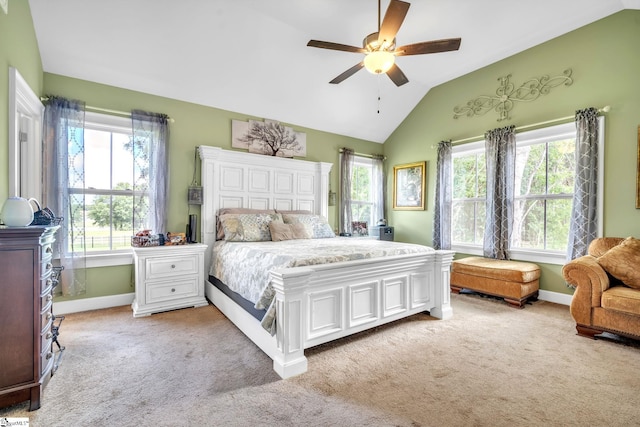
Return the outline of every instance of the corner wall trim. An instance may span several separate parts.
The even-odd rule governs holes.
[[[538,299],[546,301],[556,303],[569,306],[571,303],[572,295],[556,292],[544,290],[539,290],[539,294]]]
[[[134,299],[135,293],[129,293],[123,294],[109,296],[79,299],[67,301],[54,302],[53,307],[53,314],[60,315],[114,307],[126,305],[131,305]]]

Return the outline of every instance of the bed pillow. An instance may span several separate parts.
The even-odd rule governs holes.
[[[626,286],[640,290],[640,271],[637,266],[640,265],[640,240],[636,239],[632,237],[628,237],[619,244],[606,252],[602,256],[597,259],[599,264],[603,267],[603,269],[617,279],[621,280]]]
[[[227,214],[219,216],[224,232],[224,239],[227,241],[253,241],[270,241],[271,237],[269,225],[272,221],[282,221],[282,217],[280,214],[260,213],[254,213],[252,214]]]
[[[310,239],[312,236],[312,230],[307,226],[301,223],[291,224],[285,224],[284,222],[276,221],[272,221],[269,225],[271,236],[271,240],[275,242],[280,241],[300,239]]]
[[[282,214],[283,220],[286,224],[292,224],[301,223],[308,227],[312,232],[312,238],[331,238],[336,236],[325,218],[319,215],[299,214]]]
[[[216,220],[216,240],[224,240],[224,230],[221,223],[220,218],[221,215],[232,214],[262,214],[266,213],[268,214],[272,214],[276,213],[275,210],[266,210],[246,208],[220,208],[217,215]]]

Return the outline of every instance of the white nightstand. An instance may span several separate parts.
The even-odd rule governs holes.
[[[203,306],[208,304],[204,294],[204,255],[207,245],[201,244],[188,244],[184,245],[133,248],[135,272],[135,297],[132,307],[134,317],[147,316],[154,313],[182,308]]]

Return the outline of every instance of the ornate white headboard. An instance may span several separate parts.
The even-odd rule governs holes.
[[[208,268],[210,261],[211,250],[216,238],[216,215],[219,208],[241,208],[292,210],[307,210],[328,217],[329,173],[332,167],[332,163],[315,162],[254,154],[245,152],[225,150],[219,147],[199,146],[201,162],[201,180],[203,188],[203,202],[201,212],[201,242],[208,244],[205,275],[208,275]]]

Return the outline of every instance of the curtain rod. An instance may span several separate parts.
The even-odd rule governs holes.
[[[95,112],[105,113],[115,115],[119,115],[124,116],[131,117],[131,113],[129,112],[122,111],[97,107],[86,105],[84,109],[89,110]],[[42,97],[39,99],[43,102],[49,101],[49,97]],[[175,121],[174,119],[169,117],[168,120],[170,123],[174,123]]]
[[[571,119],[575,118],[575,115],[544,121],[527,125],[516,127],[514,131],[520,131],[544,125],[548,125],[562,122]],[[484,139],[484,135],[477,136],[450,141],[452,145]],[[598,110],[599,114],[606,113],[610,111],[611,107],[608,105]],[[431,148],[435,148],[438,146],[433,144]]]
[[[370,154],[369,154],[354,152],[353,154],[360,157],[373,158],[374,155]],[[338,149],[339,153],[343,153],[344,149],[342,148]],[[383,160],[385,160],[388,158],[385,156],[383,156]]]

